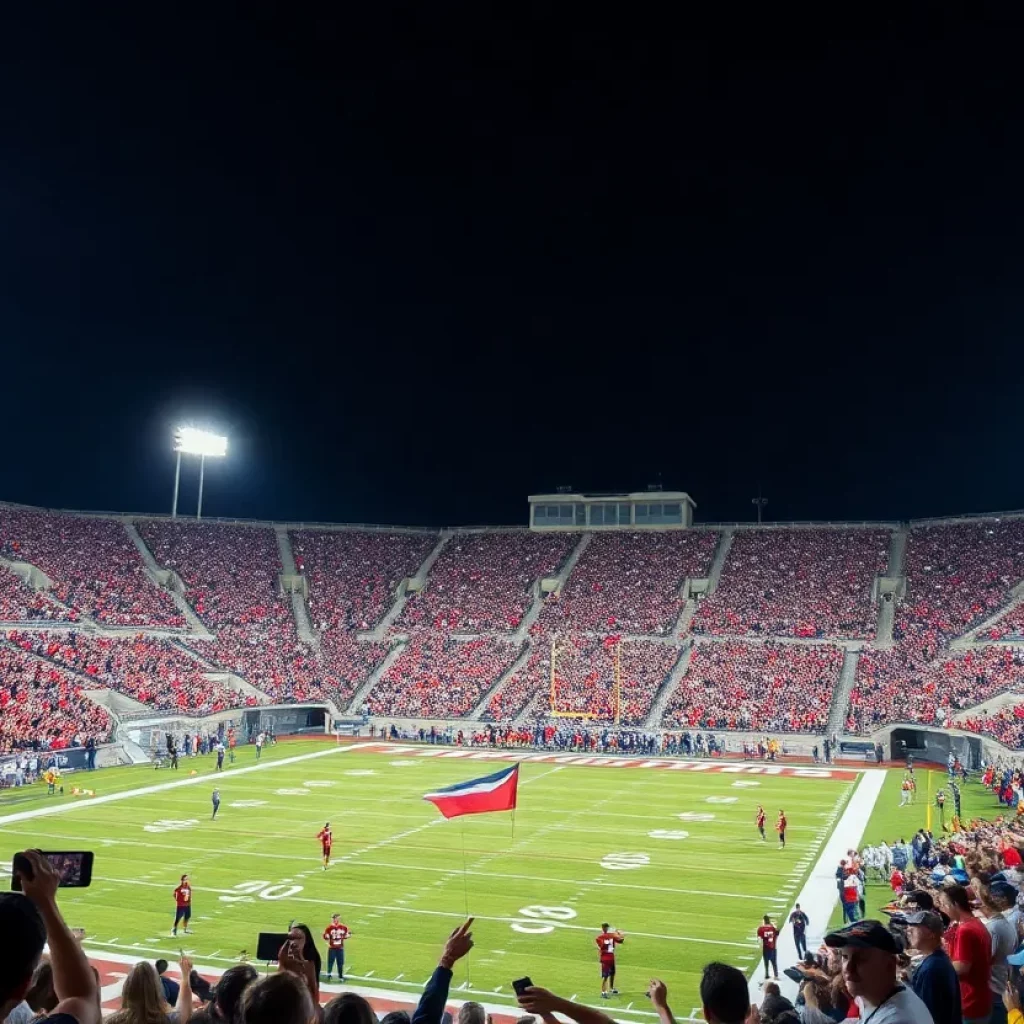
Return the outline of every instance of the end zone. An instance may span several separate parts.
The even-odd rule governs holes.
[[[651,769],[722,774],[761,775],[851,781],[858,779],[866,769],[804,767],[767,763],[703,760],[690,760],[671,758],[642,758],[613,755],[561,754],[555,752],[533,753],[511,749],[484,750],[435,746],[417,746],[369,742],[349,749],[376,754],[385,754],[406,758],[459,759],[473,761],[511,761],[572,766]]]

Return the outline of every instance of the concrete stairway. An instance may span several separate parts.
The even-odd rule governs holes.
[[[659,689],[651,706],[650,710],[643,723],[642,728],[647,730],[654,729],[659,727],[666,707],[677,689],[682,679],[686,674],[692,657],[694,646],[692,641],[684,646],[674,666]]]
[[[697,608],[697,604],[696,600],[692,598],[688,598],[685,602],[678,619],[673,629],[673,635],[676,637],[681,637],[688,634],[693,617]]]
[[[178,640],[170,640],[170,643],[199,664],[208,672],[223,672],[224,670],[203,656],[195,649]]]
[[[709,594],[714,593],[720,581],[722,570],[732,546],[735,534],[733,530],[727,528],[722,534],[716,549],[709,575]]]
[[[409,596],[410,588],[404,586],[399,588],[391,607],[382,619],[372,631],[360,633],[358,638],[380,642],[384,640],[389,630],[401,615]],[[422,589],[432,566],[440,555],[448,541],[453,535],[453,531],[443,531],[434,547],[410,581],[416,584],[415,589]]]
[[[287,527],[279,525],[274,527],[278,550],[282,565],[282,572],[287,575],[293,575],[298,574],[290,541],[288,534]]]
[[[855,681],[857,667],[860,657],[860,649],[847,648],[844,654],[844,659],[839,679],[833,694],[826,730],[826,735],[841,734],[845,733],[850,697]]]
[[[890,542],[887,576],[892,577],[899,577],[904,575],[905,555],[909,531],[905,526],[893,531]]]
[[[541,584],[539,580],[534,582],[533,591],[533,598],[530,607],[512,638],[517,642],[525,642],[528,638],[530,629],[540,615],[545,603],[545,595],[541,593]],[[556,590],[561,591],[583,553],[589,545],[593,537],[592,533],[583,533],[554,578],[558,581]]]
[[[124,519],[123,524],[130,538],[141,556],[148,576],[153,584],[170,595],[175,604],[186,620],[190,631],[208,640],[212,636],[205,625],[199,618],[185,597],[186,587],[176,571],[159,566],[150,550],[142,538],[132,520]]]
[[[299,639],[308,644],[318,649],[320,640],[319,635],[313,628],[309,617],[308,610],[304,597],[301,593],[293,591],[290,596],[292,610]]]
[[[496,681],[486,692],[477,705],[466,717],[469,721],[480,721],[489,704],[492,697],[504,686],[506,682],[524,667],[534,649],[527,643],[514,662]]]
[[[379,667],[373,671],[364,683],[360,685],[353,695],[345,711],[346,715],[360,714],[369,694],[374,687],[398,659],[408,644],[408,637],[398,637]]]
[[[891,596],[887,599],[883,596],[878,605],[878,616],[875,640],[873,646],[877,649],[891,649],[894,645],[893,632],[896,602]]]
[[[532,698],[527,703],[521,711],[515,718],[512,724],[516,727],[520,727],[527,723],[540,702],[548,700],[548,696],[547,692],[539,692]]]

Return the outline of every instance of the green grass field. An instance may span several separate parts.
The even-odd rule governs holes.
[[[88,949],[172,958],[182,946],[200,963],[225,966],[254,951],[258,931],[283,931],[293,918],[305,921],[318,937],[336,910],[353,931],[346,953],[349,979],[415,995],[431,971],[445,936],[470,910],[477,944],[467,969],[461,965],[454,984],[493,1001],[510,1002],[510,981],[524,975],[590,1001],[599,989],[595,936],[603,920],[628,933],[619,957],[617,1012],[648,1009],[643,994],[649,977],[664,977],[683,1016],[696,1004],[701,965],[716,957],[752,969],[757,952],[754,933],[762,913],[786,914],[855,782],[782,776],[751,776],[523,763],[514,835],[509,814],[481,815],[446,821],[421,796],[431,789],[498,770],[499,763],[371,753],[310,743],[286,743],[269,750],[257,770],[237,773],[256,764],[252,748],[242,749],[236,765],[217,775],[223,802],[217,821],[211,821],[212,758],[183,760],[179,773],[148,768],[112,769],[64,780],[95,788],[98,796],[124,792],[124,799],[103,803],[45,794],[42,786],[0,795],[0,816],[73,804],[71,812],[0,822],[0,862],[25,846],[96,851],[93,887],[63,892],[61,901],[70,924],[86,928]],[[173,890],[182,872],[189,872],[194,889],[193,934],[172,940]],[[788,849],[758,840],[752,819],[757,802],[765,804],[770,827],[780,806],[790,820]],[[335,831],[334,864],[324,873],[315,834],[329,818]],[[132,792],[186,778],[195,767],[198,783],[158,792]],[[318,756],[295,763],[278,762],[314,751]]]

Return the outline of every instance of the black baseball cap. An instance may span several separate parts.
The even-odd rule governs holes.
[[[887,953],[896,954],[901,951],[899,943],[887,928],[879,921],[867,919],[856,922],[826,935],[824,939],[826,946],[833,948],[842,948],[846,947],[879,949]]]
[[[934,900],[931,894],[924,890],[919,889],[911,892],[905,898],[906,905],[909,907],[915,907],[919,910],[933,910],[935,905]]]

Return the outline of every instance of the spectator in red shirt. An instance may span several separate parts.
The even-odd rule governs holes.
[[[992,963],[992,945],[990,937],[982,922],[974,916],[966,889],[957,884],[943,889],[940,895],[940,905],[954,922],[946,932],[947,950],[959,979],[964,1024],[981,1024],[988,1021],[992,1005],[992,995],[989,983]]]

